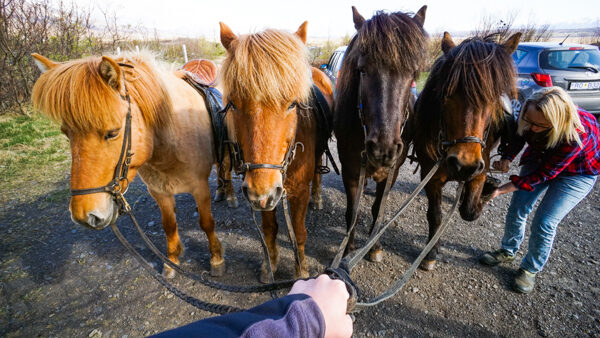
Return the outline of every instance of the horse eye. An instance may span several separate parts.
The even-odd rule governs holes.
[[[293,102],[288,108],[288,111],[293,109],[296,108],[297,104],[297,102]]]
[[[105,140],[108,140],[116,138],[119,134],[120,129],[115,129],[107,132],[104,137]]]

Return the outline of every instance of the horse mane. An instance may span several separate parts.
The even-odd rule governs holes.
[[[226,100],[238,100],[262,105],[268,108],[275,109],[295,101],[306,102],[310,95],[310,90],[312,83],[307,50],[300,38],[294,34],[279,30],[268,29],[262,32],[239,36],[235,41],[222,66],[222,83]]]
[[[82,132],[89,132],[93,130],[105,130],[122,124],[125,118],[121,113],[124,102],[117,91],[111,87],[100,75],[99,68],[101,57],[88,57],[59,64],[42,74],[34,85],[32,98],[35,109],[66,125],[72,130]],[[126,87],[133,103],[137,104],[145,123],[149,126],[162,125],[168,123],[172,108],[171,99],[165,84],[159,75],[159,70],[152,55],[148,53],[137,54],[127,53],[123,56],[113,58],[116,62],[129,64],[134,67],[121,67]]]
[[[499,98],[505,93],[512,98],[516,96],[514,63],[511,56],[502,45],[495,43],[491,37],[473,37],[463,41],[457,46],[449,50],[447,54],[441,56],[435,61],[424,88],[416,104],[415,111],[415,123],[412,127],[419,131],[414,135],[416,142],[425,146],[427,152],[431,158],[437,158],[437,152],[444,102],[453,95],[459,95],[466,105],[474,111],[481,111],[486,107],[495,103],[499,103]],[[492,123],[496,128],[502,119],[503,110],[499,107],[492,111]]]

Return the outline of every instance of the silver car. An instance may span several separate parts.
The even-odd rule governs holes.
[[[525,42],[520,44],[512,56],[517,67],[518,78],[516,83],[518,91],[518,101],[513,102],[513,108],[515,112],[519,112],[524,101],[529,95],[541,87],[558,86],[566,90],[570,95],[576,105],[593,114],[598,118],[600,114],[600,50],[594,45]]]

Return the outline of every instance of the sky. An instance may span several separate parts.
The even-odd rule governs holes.
[[[485,16],[500,19],[516,16],[515,22],[517,26],[532,22],[539,24],[549,24],[557,28],[588,28],[600,26],[600,0],[500,0],[490,1],[448,0],[412,1],[373,0],[365,1],[318,0],[283,1],[265,0],[128,0],[113,1],[73,0],[80,6],[91,9],[95,20],[100,27],[105,23],[100,10],[117,13],[119,23],[135,26],[142,26],[152,32],[156,29],[161,37],[166,36],[196,37],[201,36],[211,39],[219,38],[219,21],[223,21],[237,34],[251,33],[267,28],[276,28],[294,31],[305,20],[309,20],[308,31],[309,38],[335,38],[354,34],[351,8],[353,4],[365,18],[371,17],[377,10],[415,12],[424,4],[428,6],[425,24],[425,29],[431,34],[440,33],[444,31],[457,32],[473,31]]]

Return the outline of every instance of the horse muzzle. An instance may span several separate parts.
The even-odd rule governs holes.
[[[79,213],[75,213],[71,210],[71,217],[73,222],[92,230],[101,230],[112,223],[116,222],[119,214],[118,212],[119,208],[115,201],[114,202],[111,198],[111,202],[107,204],[107,207],[102,210],[97,208],[92,210],[88,212]]]
[[[461,161],[458,156],[454,155],[447,155],[446,162],[449,175],[452,178],[461,181],[470,181],[476,176],[480,174],[484,171],[485,167],[485,162],[480,158],[471,163],[468,164]]]
[[[282,196],[284,191],[283,187],[279,184],[275,185],[270,191],[265,194],[258,194],[248,187],[248,186],[245,182],[242,186],[242,191],[244,195],[250,204],[251,208],[256,211],[272,211],[276,206],[279,202]]]
[[[399,155],[399,151],[402,147],[402,144],[393,144],[395,145],[385,147],[376,142],[370,140],[366,142],[366,151],[368,164],[372,167],[376,168],[385,167],[391,167],[396,159]]]

